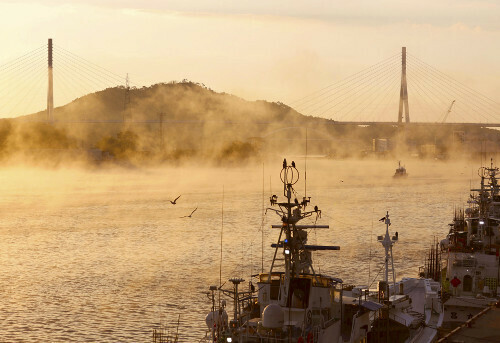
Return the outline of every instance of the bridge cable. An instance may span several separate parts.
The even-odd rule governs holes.
[[[316,95],[317,93],[336,85],[341,82],[345,82],[353,78],[357,78],[358,74],[362,74],[366,72],[375,67],[379,66],[380,64],[384,64],[396,57],[400,57],[402,53],[398,53],[398,54],[393,55],[381,61],[352,75],[344,79],[337,82],[335,82],[319,90],[309,94],[299,99],[290,102],[290,104],[294,104],[312,96]]]
[[[435,112],[437,108],[443,108],[449,103],[448,100],[445,101],[438,97],[437,96],[437,92],[439,92],[439,88],[437,89],[432,86],[433,91],[429,93],[427,90],[428,88],[420,84],[421,81],[426,79],[424,75],[416,69],[409,68],[412,64],[408,63],[408,75],[411,82],[408,83],[410,90],[416,90],[417,94],[421,94],[419,90],[426,96],[421,96],[427,104],[430,112]],[[427,100],[428,98],[434,105],[430,104]],[[433,123],[436,120],[432,120]]]
[[[449,103],[451,100],[459,98],[456,94],[451,93],[450,88],[440,82],[439,84],[440,80],[435,80],[434,75],[428,75],[423,78],[430,83],[430,85],[436,92],[441,94],[445,93],[449,95],[447,98],[440,107],[441,110],[449,105]],[[481,116],[486,119],[488,119],[484,115],[477,111],[474,107],[480,108],[474,102],[470,103],[475,106],[468,106],[472,110],[476,112]],[[416,73],[424,75],[425,71],[426,70],[422,70],[418,65],[415,68]],[[460,100],[460,103],[467,106],[466,102]],[[488,115],[492,116],[489,112]]]
[[[380,88],[386,89],[388,84],[389,86],[394,83],[395,79],[397,81],[398,78],[394,79],[394,76],[399,76],[393,72],[398,68],[392,70],[392,74],[388,74],[378,79],[379,83],[374,87],[370,90],[363,94],[362,96],[358,97],[364,99],[359,103],[355,104],[349,111],[345,112],[341,119],[345,118],[350,113],[355,109],[363,104],[367,101],[371,99],[368,105],[372,103],[376,100],[376,96],[380,94]],[[346,109],[346,105],[342,110]],[[357,117],[359,117],[359,111]]]
[[[448,81],[442,79],[438,77],[434,74],[429,74],[429,77],[425,77],[431,82],[434,80],[440,83],[439,87],[451,90],[450,86],[458,93],[451,97],[458,98],[462,96],[461,94],[467,98],[465,99],[469,99],[472,106],[468,106],[474,110],[473,107],[475,107],[481,110],[487,112],[491,116],[495,117],[497,115],[495,114],[492,115],[489,108],[484,106],[484,102],[478,102],[479,99],[477,97],[471,98],[470,95],[465,94],[463,90],[459,89],[457,90],[453,84],[450,85]],[[419,65],[415,65],[415,68],[423,73],[425,73],[426,70]],[[460,101],[461,104],[467,105],[467,101]],[[447,93],[450,94],[450,92]]]
[[[318,103],[310,112],[316,111],[324,107],[329,105],[336,100],[340,98],[345,98],[342,101],[335,103],[333,107],[347,99],[357,94],[357,90],[359,87],[366,88],[366,85],[374,81],[375,80],[379,80],[379,75],[398,67],[395,65],[389,66],[377,71],[370,79],[364,80],[358,83],[348,87],[347,89],[341,89],[344,93],[339,95],[340,92],[334,93],[329,96],[324,100],[329,100],[324,104]]]
[[[425,64],[419,63],[417,61],[416,67],[422,70],[430,70],[429,74],[430,74],[432,78],[438,81],[447,88],[452,87],[458,94],[462,94],[465,98],[469,99],[471,103],[479,109],[489,112],[494,111],[496,117],[498,112],[500,109],[500,104],[499,104],[477,92],[467,87],[467,88],[462,86],[449,77],[445,78],[438,74],[435,70],[425,66]]]
[[[349,88],[346,93],[351,95],[345,96],[343,96],[342,100],[336,102],[325,110],[323,110],[323,113],[327,112],[355,96],[357,96],[359,92],[363,91],[365,89],[370,86],[371,86],[371,84],[366,82],[363,82],[353,87]],[[380,74],[384,75],[385,72],[386,74],[386,70],[382,70],[374,76],[374,80],[380,81],[379,80],[381,79]],[[325,104],[318,107],[320,108],[317,109],[330,105],[335,100],[339,99],[341,97],[336,97]],[[390,72],[398,68],[398,66],[392,66],[392,70],[387,70]],[[346,106],[342,107],[340,108],[346,108],[344,107]],[[372,81],[371,78],[370,81]]]
[[[500,103],[499,103],[495,101],[483,94],[469,87],[461,82],[442,72],[436,68],[426,63],[414,56],[411,56],[420,64],[422,64],[429,68],[437,73],[461,86],[464,89],[471,93],[476,93],[477,96],[479,96],[492,103],[496,106],[500,106]]]
[[[456,94],[451,93],[452,89],[445,84],[444,85],[442,79],[436,78],[433,74],[429,74],[425,78],[437,92],[442,94],[445,93],[451,96],[447,100],[443,105],[445,107],[449,106],[449,101],[459,98]],[[482,117],[487,120],[487,117],[483,114],[475,109],[474,107],[481,111],[480,105],[482,104],[480,102],[478,105],[476,101],[470,101],[470,105],[467,105],[467,102],[463,101],[460,101],[460,105],[464,105],[469,107],[472,110],[478,113]],[[414,69],[417,73],[424,74],[425,70],[418,65],[414,65],[415,67]],[[495,115],[491,114],[487,108],[486,110],[483,106],[482,112],[483,111],[487,112],[485,114],[491,117],[495,118]],[[412,66],[412,61],[408,63]]]
[[[344,80],[339,83],[336,87],[329,91],[324,92],[312,99],[308,100],[308,102],[316,99],[320,97],[324,98],[318,102],[313,103],[310,105],[305,105],[305,103],[297,107],[302,111],[304,111],[312,106],[313,107],[328,99],[332,96],[346,90],[346,88],[339,88],[349,84],[354,84],[355,88],[356,82],[361,83],[366,83],[366,79],[370,80],[374,78],[379,75],[381,71],[391,69],[396,63],[396,59],[389,64],[384,64],[377,68],[371,70],[367,73],[358,75],[354,78],[350,80]],[[351,88],[352,86],[348,86],[347,89]],[[339,91],[332,92],[337,89]]]
[[[116,84],[123,85],[125,84],[125,78],[118,79],[114,77],[111,77],[106,74],[99,71],[98,69],[89,67],[75,59],[70,55],[63,52],[57,50],[56,55],[62,59],[64,59],[68,62],[73,64],[78,65],[78,68],[87,70],[88,71],[95,75],[96,75],[101,79],[105,79],[106,81],[116,85]]]
[[[95,69],[99,69],[107,73],[110,77],[114,77],[115,79],[119,80],[124,83],[125,78],[124,77],[113,72],[108,69],[105,68],[100,66],[99,65],[79,56],[75,54],[70,51],[63,48],[59,46],[57,46],[60,50],[70,55],[75,57],[75,59],[78,59],[89,66],[93,66]],[[130,83],[135,85],[135,84],[132,82]],[[138,85],[136,85],[136,86],[140,86]]]
[[[31,58],[31,57],[34,53],[35,55],[41,53],[39,52],[44,52],[46,57],[46,50],[39,50],[44,48],[47,49],[46,45],[42,46],[29,52],[19,57],[4,64],[0,65],[0,71],[1,71],[7,67],[8,67],[21,63],[26,59]]]

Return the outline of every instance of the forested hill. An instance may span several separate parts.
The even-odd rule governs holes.
[[[264,101],[247,101],[233,95],[225,93],[218,93],[201,84],[190,82],[171,82],[156,84],[149,87],[132,88],[128,91],[123,87],[109,88],[77,99],[66,105],[56,108],[54,115],[56,121],[107,120],[125,120],[129,121],[152,120],[157,120],[160,113],[164,113],[168,120],[198,120],[211,121],[215,120],[234,121],[281,121],[285,119],[295,120],[304,117],[284,104]],[[44,118],[46,112],[42,112],[27,116],[31,118],[38,117]]]
[[[46,118],[45,111],[5,121],[0,128],[3,132],[3,144],[0,148],[6,154],[21,150],[33,151],[43,149],[98,149],[109,152],[114,158],[128,158],[134,155],[147,156],[156,159],[175,159],[191,157],[217,159],[239,159],[257,155],[262,152],[262,137],[286,127],[294,127],[301,131],[305,122],[311,119],[300,114],[285,104],[262,101],[247,101],[236,96],[224,93],[218,93],[200,84],[189,82],[159,83],[148,87],[126,89],[122,87],[111,88],[81,97],[65,105],[54,109],[55,124],[48,124],[43,122]],[[285,132],[277,134],[283,137],[297,132]]]

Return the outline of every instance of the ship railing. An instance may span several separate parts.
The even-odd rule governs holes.
[[[329,229],[329,225],[320,225],[312,224],[310,225],[295,225],[295,228],[298,229]],[[283,226],[284,225],[280,225],[274,224],[270,226],[273,228],[282,228]]]
[[[271,281],[274,280],[282,280],[284,277],[284,272],[272,272],[271,275]],[[260,274],[259,275],[259,282],[262,283],[269,283],[269,274],[267,273],[262,273]]]
[[[330,319],[325,321],[323,325],[323,327],[327,328],[328,327],[330,326],[337,321],[341,320],[338,318],[333,317],[331,318]]]
[[[246,340],[250,339],[253,342],[273,342],[277,343],[282,342],[289,342],[289,336],[284,332],[279,333],[272,330],[268,328],[267,332],[261,332],[257,331],[253,333],[244,332],[240,332],[238,336],[241,338],[246,338]]]
[[[472,249],[472,247],[466,246],[460,246],[451,244],[448,248],[450,253],[451,252],[471,253],[475,250]]]
[[[313,340],[314,342],[318,342],[320,336],[321,330],[322,329],[318,326],[317,326],[313,328]]]
[[[394,320],[400,323],[406,325],[404,326],[408,326],[407,323],[406,319],[393,313],[389,313],[389,318]]]
[[[474,267],[477,265],[477,261],[478,260],[469,258],[467,259],[457,259],[453,261],[453,266],[456,267]]]
[[[153,339],[153,343],[177,343],[178,341],[178,337],[176,336],[172,337],[167,329],[163,328],[159,329],[154,329],[152,339]]]
[[[303,274],[298,277],[308,279],[312,279],[312,286],[317,287],[329,287],[333,284],[339,283],[343,280],[333,278],[328,276],[317,275],[309,274],[305,275]],[[275,280],[279,280],[283,282],[285,275],[283,272],[272,272],[271,275],[271,281]],[[268,283],[269,275],[268,273],[260,273],[259,276],[260,283]]]

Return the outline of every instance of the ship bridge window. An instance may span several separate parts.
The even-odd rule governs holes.
[[[463,285],[463,291],[466,292],[472,292],[472,277],[470,275],[466,275],[464,276]]]
[[[270,299],[273,300],[278,300],[279,298],[281,280],[279,279],[277,280],[271,280],[270,291]]]
[[[288,307],[303,308],[308,308],[310,290],[311,288],[311,279],[301,278],[296,278],[291,280],[290,285],[290,289],[287,304]]]
[[[479,224],[479,220],[477,219],[473,219],[470,224],[471,234],[477,234],[477,232]]]

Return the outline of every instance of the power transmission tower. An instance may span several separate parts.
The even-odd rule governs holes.
[[[129,76],[127,72],[126,79],[125,91],[124,106],[123,117],[122,119],[124,123],[126,120],[126,116],[128,108],[129,110],[130,98],[130,93]]]
[[[160,112],[159,114],[160,132],[160,149],[163,154],[165,152],[164,135],[163,125],[165,113],[164,112]]]

